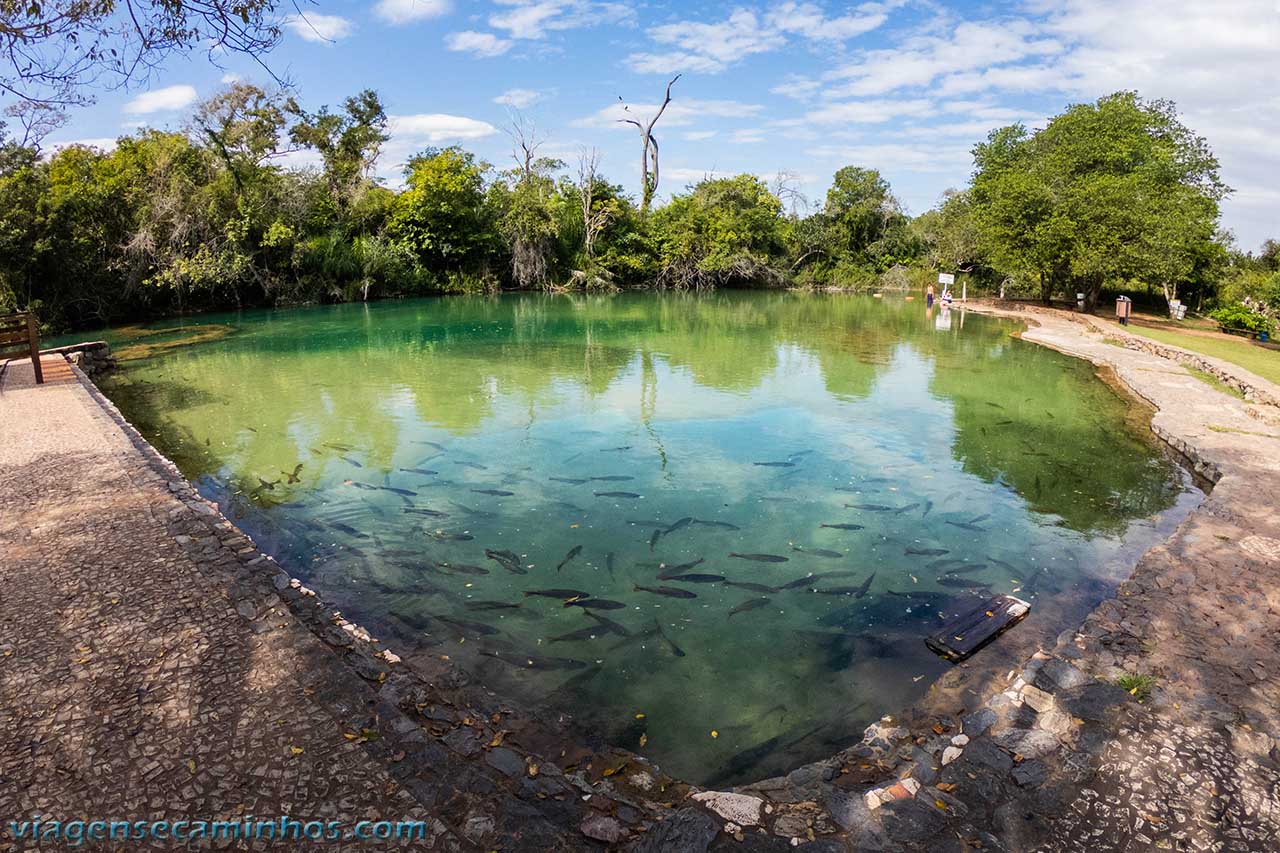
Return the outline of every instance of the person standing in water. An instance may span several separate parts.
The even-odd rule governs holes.
[[[927,307],[932,308],[935,298],[935,290],[934,286],[931,282],[927,288],[926,301]]]

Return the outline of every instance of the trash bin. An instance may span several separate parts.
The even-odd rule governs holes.
[[[1116,299],[1116,316],[1121,325],[1127,325],[1131,313],[1132,305],[1132,299],[1126,296],[1122,295]]]
[[[1269,340],[1269,332],[1265,331],[1261,331],[1259,334],[1259,341],[1262,343],[1267,343]]]
[[[1085,294],[1079,292],[1076,294],[1077,298],[1077,307],[1079,311],[1083,312],[1085,308]]]

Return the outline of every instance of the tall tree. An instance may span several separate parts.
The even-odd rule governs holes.
[[[620,122],[633,125],[640,131],[642,146],[641,177],[641,213],[647,213],[658,187],[660,175],[659,166],[659,146],[653,134],[653,129],[672,101],[671,88],[683,75],[678,74],[667,83],[663,101],[653,116],[646,122],[633,118],[619,119]],[[630,109],[624,103],[624,111],[630,113]]]
[[[321,156],[328,188],[339,211],[346,210],[374,167],[383,144],[390,137],[386,134],[387,116],[376,91],[367,89],[345,100],[341,114],[330,112],[327,106],[312,114],[305,111],[291,98],[284,108],[298,119],[289,132],[291,140],[296,144],[316,150]]]

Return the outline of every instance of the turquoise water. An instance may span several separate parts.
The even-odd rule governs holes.
[[[133,422],[239,524],[311,588],[393,644],[447,655],[497,691],[531,703],[562,709],[612,743],[639,750],[676,775],[698,782],[735,783],[787,770],[848,745],[868,722],[917,700],[946,667],[921,641],[944,617],[1002,591],[1078,614],[1108,593],[1161,525],[1189,501],[1180,471],[1145,439],[1140,418],[1083,363],[1010,337],[1017,328],[995,319],[864,297],[755,293],[700,296],[645,293],[602,297],[513,295],[251,312],[107,333],[127,363],[104,388]]]

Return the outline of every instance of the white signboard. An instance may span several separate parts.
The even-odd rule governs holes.
[[[954,285],[955,277],[953,274],[941,273],[938,276],[938,283],[944,285]]]

